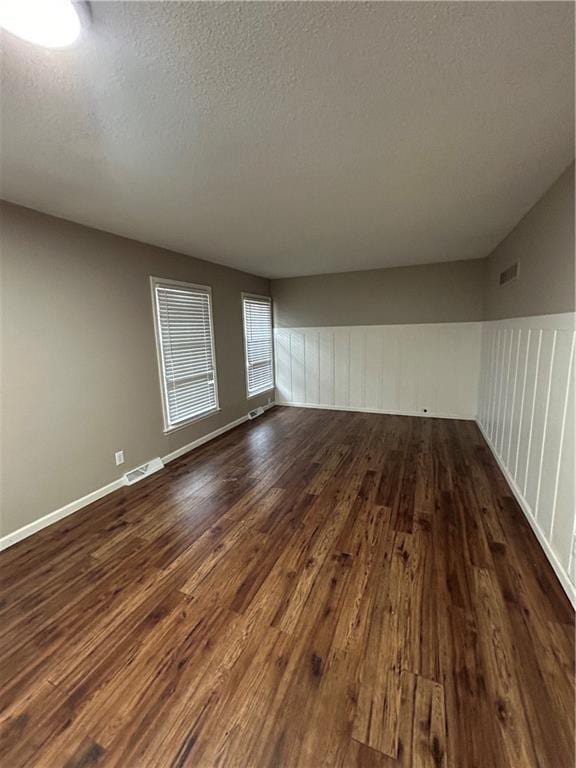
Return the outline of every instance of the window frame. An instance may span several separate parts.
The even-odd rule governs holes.
[[[264,395],[275,389],[275,347],[274,343],[273,308],[272,297],[265,295],[248,292],[241,292],[242,323],[242,330],[244,349],[244,366],[245,380],[246,396],[248,400]],[[272,385],[266,389],[250,394],[249,388],[248,367],[248,352],[246,332],[245,313],[245,300],[250,298],[264,301],[270,305],[271,353],[272,375]]]
[[[161,397],[163,420],[163,433],[168,434],[187,427],[196,422],[210,417],[220,412],[219,390],[215,341],[213,304],[212,299],[212,287],[210,286],[172,279],[150,276],[150,285],[155,336],[155,341],[159,383]],[[176,424],[170,424],[169,417],[167,383],[165,373],[165,357],[161,337],[158,298],[156,292],[157,286],[164,287],[176,287],[199,291],[208,294],[210,317],[211,348],[213,364],[215,399],[215,407]]]

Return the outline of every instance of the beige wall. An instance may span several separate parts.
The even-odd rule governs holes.
[[[2,443],[2,536],[118,478],[123,472],[157,456],[162,456],[246,414],[249,408],[267,402],[267,396],[246,400],[241,315],[241,291],[270,294],[267,280],[57,219],[4,203],[0,208],[1,239]],[[149,280],[152,275],[212,285],[215,338],[221,412],[166,436],[163,431]],[[120,468],[115,467],[114,452],[123,448],[127,462]]]
[[[574,164],[572,164],[488,258],[485,279],[485,319],[489,320],[550,314],[574,311],[575,305],[574,177]],[[519,278],[503,286],[499,286],[499,274],[516,261],[520,263]]]
[[[355,272],[273,280],[272,289],[274,300],[275,324],[280,327],[312,327],[458,322],[482,320],[483,298],[482,285],[484,270],[484,260],[463,261]]]

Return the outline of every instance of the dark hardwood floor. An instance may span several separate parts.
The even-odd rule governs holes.
[[[6,768],[114,766],[118,768],[246,767],[333,767],[572,768],[574,762],[574,613],[473,422],[277,408],[169,465],[165,471],[105,498],[1,554],[0,764]]]

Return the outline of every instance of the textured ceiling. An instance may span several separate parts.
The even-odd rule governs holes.
[[[573,4],[552,2],[200,3],[94,2],[92,24],[81,43],[66,51],[43,50],[5,34],[2,38],[2,196],[14,202],[106,230],[267,276],[284,276],[483,257],[503,238],[573,159]]]

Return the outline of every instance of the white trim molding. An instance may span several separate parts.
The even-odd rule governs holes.
[[[189,443],[162,457],[162,461],[166,464],[193,450],[244,423],[250,420],[247,414],[238,419],[225,425],[222,427]],[[264,411],[268,410],[274,407],[277,403],[273,402],[263,406]]]
[[[127,485],[125,475],[108,484],[85,495],[1,538],[0,539],[0,552],[24,539],[102,498]],[[162,457],[164,464],[172,461],[249,420],[248,414]],[[267,410],[274,407],[275,402],[262,406]]]
[[[571,602],[576,608],[576,577],[574,565],[574,546],[576,539],[576,495],[574,481],[575,453],[575,377],[576,313],[488,321],[483,324],[483,334],[479,402],[477,422],[511,489],[535,533]]]
[[[540,527],[536,519],[532,516],[530,508],[521,492],[501,459],[479,420],[475,420],[487,444],[490,449],[518,503],[527,519],[539,542],[572,604],[576,609],[576,587],[571,581],[567,572],[556,556],[549,543],[544,532]]]
[[[123,476],[114,481],[78,499],[77,499],[5,536],[0,539],[0,551],[4,550],[22,540],[68,516],[124,486],[126,483]]]
[[[365,413],[429,418],[453,419],[459,420],[464,417],[457,415],[444,413],[413,411],[397,411],[369,408],[358,407],[352,408],[345,406],[341,406],[311,403],[301,403],[277,401],[276,405],[280,406],[302,408],[328,410]]]

